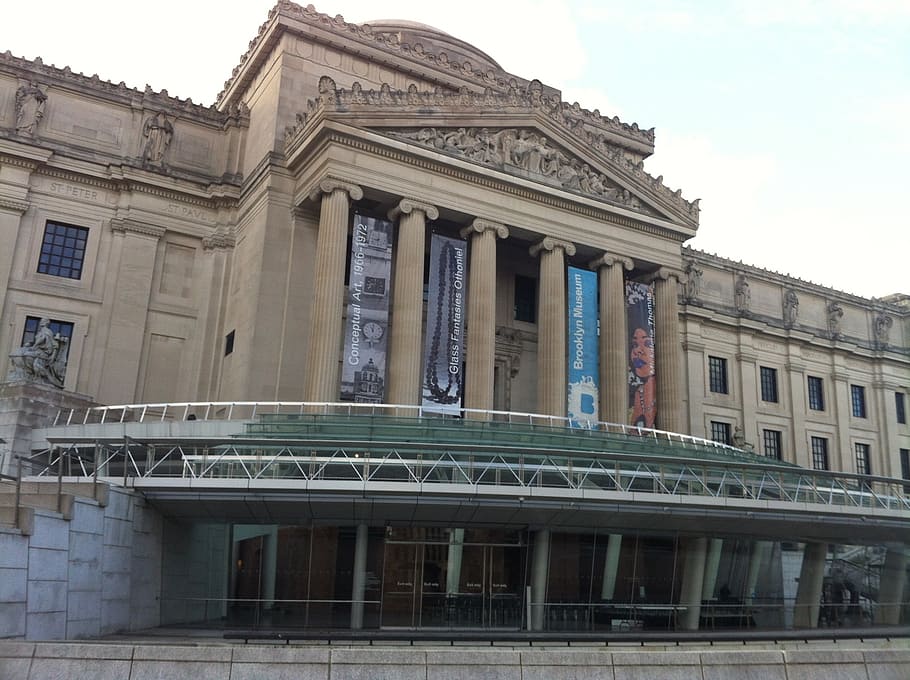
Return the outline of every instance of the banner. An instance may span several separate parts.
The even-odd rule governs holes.
[[[422,390],[422,407],[439,412],[457,414],[462,406],[463,372],[463,333],[466,308],[466,241],[433,234],[431,240],[424,361],[425,369]]]
[[[599,419],[599,390],[597,273],[569,266],[567,291],[568,331],[568,365],[567,416],[571,427],[593,428]]]
[[[388,339],[389,297],[392,250],[392,222],[355,215],[351,246],[349,283],[340,400],[364,403],[380,403],[384,401]]]
[[[629,350],[630,363],[629,378],[629,423],[639,427],[654,428],[657,411],[654,344],[654,303],[652,287],[646,284],[627,281],[626,289],[627,327],[630,333]]]

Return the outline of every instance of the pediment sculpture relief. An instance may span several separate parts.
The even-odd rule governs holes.
[[[389,107],[410,109],[417,117],[429,111],[449,110],[469,112],[474,115],[486,112],[530,112],[541,113],[557,123],[566,133],[582,141],[586,146],[602,156],[614,167],[665,201],[678,214],[691,223],[698,224],[699,200],[689,201],[683,198],[680,190],[674,191],[664,185],[662,176],[654,177],[645,171],[641,158],[617,145],[612,133],[640,132],[637,125],[627,126],[619,121],[588,113],[574,105],[569,105],[543,92],[539,81],[533,81],[525,88],[512,81],[505,92],[498,92],[489,87],[478,93],[463,87],[456,92],[437,88],[431,91],[420,91],[414,83],[405,91],[394,89],[386,82],[378,89],[365,90],[358,81],[348,89],[338,88],[333,78],[323,75],[318,84],[319,98],[308,100],[307,111],[296,114],[295,124],[286,127],[285,142],[289,147],[306,126],[309,119],[319,111],[328,110],[349,112],[364,108]],[[551,177],[564,173],[559,184],[573,186],[577,175],[584,175],[583,168],[573,166],[571,160],[557,165],[555,170],[548,166]],[[594,185],[591,194],[609,199],[609,187],[601,180],[605,193],[600,192],[595,179],[587,176],[584,181]],[[632,197],[622,197],[616,202],[632,205]],[[582,179],[576,178],[582,191]],[[653,130],[648,132],[653,142]]]
[[[428,128],[389,131],[393,136],[412,141],[433,149],[459,155],[488,166],[508,171],[516,169],[524,170],[530,176],[565,189],[593,196],[640,211],[642,206],[638,198],[626,190],[612,183],[604,176],[579,159],[566,154],[541,135],[531,130],[512,128],[497,130],[485,128]]]

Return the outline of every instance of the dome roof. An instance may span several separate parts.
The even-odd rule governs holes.
[[[396,35],[399,41],[413,46],[419,43],[423,45],[425,50],[436,53],[446,52],[450,60],[470,61],[475,68],[479,67],[483,70],[489,70],[502,71],[502,67],[486,53],[470,44],[434,27],[418,22],[402,20],[383,19],[365,22],[372,30],[373,34],[391,34]]]

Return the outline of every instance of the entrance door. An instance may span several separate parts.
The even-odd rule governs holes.
[[[494,628],[520,628],[522,624],[522,609],[523,575],[521,549],[517,546],[485,545],[464,545],[458,591],[451,596],[456,610],[450,625],[461,627]]]

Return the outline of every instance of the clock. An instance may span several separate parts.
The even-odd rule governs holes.
[[[369,341],[374,342],[379,340],[384,335],[384,329],[382,325],[373,321],[371,321],[364,324],[363,329],[364,337]]]

